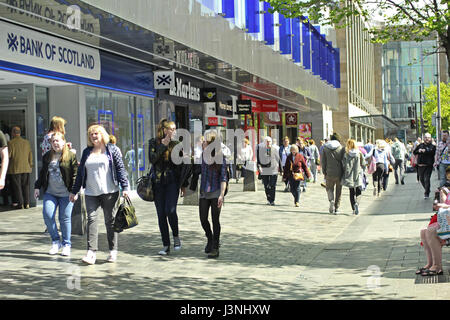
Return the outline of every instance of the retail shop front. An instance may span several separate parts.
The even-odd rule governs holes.
[[[103,124],[109,133],[117,137],[117,144],[122,151],[133,188],[137,178],[144,173],[148,165],[145,149],[146,143],[154,134],[154,104],[153,72],[147,65],[88,46],[67,40],[60,37],[8,22],[0,20],[0,111],[1,129],[8,133],[15,125],[22,129],[22,136],[31,142],[34,163],[30,186],[30,192],[41,166],[42,156],[41,146],[43,139],[49,128],[49,121],[54,116],[61,116],[67,120],[66,131],[66,138],[76,148],[78,159],[87,142],[87,128],[90,124],[97,123]]]
[[[175,73],[175,82],[172,89],[159,89],[158,92],[157,112],[156,113],[157,123],[162,119],[167,119],[176,123],[176,127],[186,129],[193,133],[196,128],[203,130],[205,126],[203,116],[204,112],[204,108],[201,96],[201,91],[204,86],[204,82],[182,74]]]

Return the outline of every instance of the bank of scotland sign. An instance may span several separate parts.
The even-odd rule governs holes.
[[[90,79],[99,80],[101,75],[101,64],[99,51],[95,49],[77,44],[7,23],[0,21],[0,60],[27,66],[71,75]]]

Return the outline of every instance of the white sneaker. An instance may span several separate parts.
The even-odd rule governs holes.
[[[70,256],[71,252],[71,246],[66,244],[66,245],[63,246],[63,249],[61,255],[64,256]]]
[[[181,248],[181,241],[179,237],[174,237],[174,249],[175,251],[179,251]]]
[[[60,248],[61,248],[61,243],[58,241],[54,241],[56,242],[52,242],[52,246],[50,250],[49,249],[49,254],[52,255],[54,255],[58,253]]]
[[[96,253],[94,251],[90,250],[88,250],[86,256],[82,258],[82,261],[86,263],[91,265],[95,264],[96,258]]]
[[[118,251],[116,250],[111,250],[109,255],[107,259],[107,261],[112,263],[117,261],[117,257]]]

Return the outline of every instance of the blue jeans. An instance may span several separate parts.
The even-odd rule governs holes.
[[[300,202],[301,188],[301,181],[297,181],[292,178],[289,178],[290,191],[294,197],[294,203]]]
[[[56,223],[55,219],[56,213],[57,208],[59,207],[59,219],[62,235],[63,240],[61,245],[71,245],[71,218],[73,203],[69,201],[69,197],[57,197],[45,192],[43,200],[43,213],[44,221],[47,227],[49,233],[53,242],[60,241],[60,237],[58,232]]]
[[[440,180],[440,187],[444,186],[446,182],[446,176],[445,172],[446,168],[450,165],[446,164],[440,163],[438,167],[439,174]]]

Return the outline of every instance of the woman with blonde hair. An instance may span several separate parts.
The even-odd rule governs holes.
[[[110,143],[110,137],[103,126],[99,125],[93,125],[88,128],[88,147],[83,151],[75,183],[70,194],[70,199],[73,203],[81,187],[85,187],[85,199],[88,218],[87,238],[88,244],[88,250],[86,256],[81,260],[88,264],[95,264],[98,247],[98,208],[102,207],[103,210],[108,242],[110,252],[107,261],[114,262],[117,260],[118,248],[118,234],[113,230],[114,216],[114,209],[119,196],[119,184],[122,188],[123,196],[127,196],[129,189],[129,183],[120,150],[115,145]]]
[[[155,205],[158,217],[158,223],[162,239],[163,247],[158,253],[160,255],[166,255],[170,253],[170,245],[169,224],[172,231],[174,246],[174,250],[177,251],[181,249],[181,241],[179,236],[179,232],[177,210],[177,205],[181,188],[181,195],[184,195],[187,179],[182,182],[182,164],[175,164],[172,160],[172,152],[176,145],[181,143],[174,139],[176,132],[176,126],[174,122],[162,119],[158,125],[156,138],[149,139],[149,162],[153,165],[151,173],[155,200]]]
[[[245,138],[242,147],[237,151],[239,151],[237,157],[238,162],[236,167],[240,169],[236,172],[240,172],[240,177],[246,178],[245,177],[248,163],[253,160],[253,151],[248,138]],[[237,183],[239,180],[239,175],[235,175],[237,176]]]
[[[215,145],[217,148],[212,149],[214,143],[216,139],[216,134],[213,132],[205,135],[205,140],[203,144],[203,154],[201,168],[201,181],[200,190],[199,209],[200,221],[207,240],[207,244],[205,248],[205,253],[207,253],[209,258],[217,258],[219,255],[219,245],[221,228],[219,219],[223,203],[228,180],[227,167],[226,159],[221,149],[220,144]],[[213,228],[212,232],[208,218],[211,207],[211,216]],[[217,154],[214,152],[218,150]]]
[[[52,150],[44,154],[42,166],[38,179],[35,183],[35,189],[34,196],[38,199],[41,187],[44,191],[43,206],[43,213],[44,221],[50,234],[52,241],[52,246],[48,254],[54,255],[58,253],[60,248],[63,247],[61,255],[66,256],[70,256],[71,244],[71,216],[73,205],[70,201],[69,196],[77,174],[78,164],[75,154],[69,150],[63,134],[59,132],[54,132],[51,139],[52,145]],[[59,206],[59,220],[61,228],[62,238],[62,243],[60,238],[56,224],[55,217]]]
[[[365,163],[364,156],[356,145],[355,140],[349,139],[346,144],[345,151],[342,162],[343,166],[343,173],[342,180],[341,184],[349,188],[350,192],[350,201],[354,215],[359,215],[359,206],[360,198],[362,190],[363,178],[363,171],[365,167]]]

